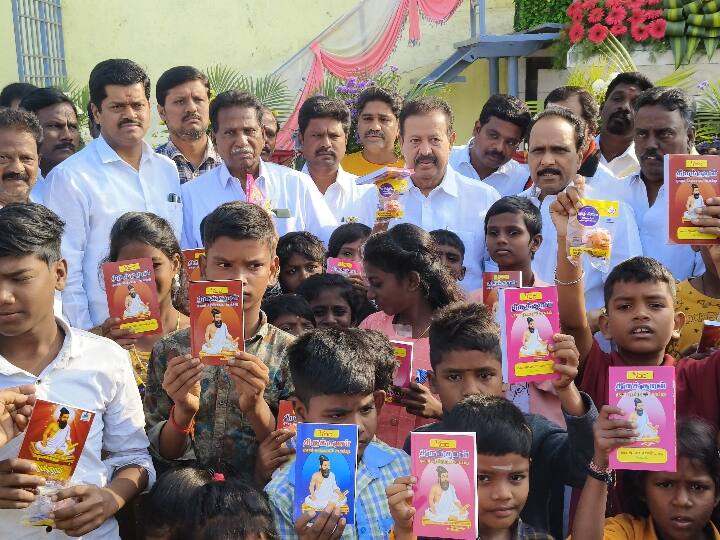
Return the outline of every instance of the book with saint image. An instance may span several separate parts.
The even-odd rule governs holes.
[[[240,280],[199,281],[190,283],[189,293],[191,339],[191,348],[193,357],[198,358],[207,365],[225,365],[229,359],[244,349],[243,285]]]
[[[200,267],[199,260],[205,253],[205,251],[202,247],[197,249],[187,249],[182,251],[186,267],[188,281],[198,281],[202,280],[202,276]]]

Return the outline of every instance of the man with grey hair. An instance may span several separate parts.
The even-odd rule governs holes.
[[[16,202],[28,202],[30,198],[30,193],[37,180],[39,171],[39,149],[42,139],[42,129],[36,116],[28,111],[8,108],[0,108],[0,207]]]

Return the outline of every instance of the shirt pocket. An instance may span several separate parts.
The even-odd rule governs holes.
[[[166,201],[164,207],[164,213],[163,217],[170,223],[178,239],[180,239],[182,235],[183,207],[182,203],[179,201]],[[169,194],[171,197],[173,194]]]

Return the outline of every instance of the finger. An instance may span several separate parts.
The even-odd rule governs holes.
[[[341,518],[337,523],[335,530],[332,534],[330,538],[332,539],[330,540],[335,540],[340,539],[344,531],[344,528],[346,524],[346,520],[345,518]]]
[[[177,395],[186,395],[192,392],[199,383],[203,376],[202,372],[186,382],[183,386],[178,389]]]
[[[167,363],[166,371],[171,370],[177,366],[188,361],[192,360],[191,354],[187,354],[173,357]]]
[[[66,521],[65,526],[71,528],[75,528],[80,525],[77,523],[69,523],[71,520],[84,514],[91,513],[91,511],[94,507],[99,506],[98,501],[93,497],[87,497],[80,500],[63,506],[52,512],[58,526],[60,521]]]
[[[250,374],[255,377],[267,377],[269,373],[269,370],[267,366],[263,364],[258,365],[257,363],[251,361],[234,359],[231,358],[228,362],[227,370],[232,370],[236,372],[245,372]]]
[[[554,372],[558,374],[562,377],[569,377],[572,381],[577,376],[578,372],[577,368],[575,367],[562,364],[554,364],[553,368]]]
[[[36,465],[32,462],[28,460],[16,458],[0,461],[0,473],[8,473],[12,472],[14,473],[37,474],[38,470]]]
[[[53,500],[58,501],[70,498],[80,498],[85,496],[88,492],[88,486],[84,485],[76,485],[60,490],[52,496]]]
[[[239,379],[254,387],[259,385],[266,386],[269,382],[269,378],[267,374],[257,373],[235,366],[229,366],[226,368],[229,375],[233,378]]]
[[[295,522],[295,530],[299,535],[306,531],[308,523],[316,516],[316,512],[308,512],[300,515],[300,516]]]
[[[3,508],[8,508],[7,504],[15,503],[18,504],[28,504],[35,500],[36,495],[34,491],[17,487],[15,488],[0,488],[0,501],[4,501],[5,506],[0,505]]]
[[[35,474],[21,474],[14,472],[6,474],[0,475],[0,486],[16,488],[25,488],[34,489],[45,484],[45,478],[42,477]]]
[[[295,454],[295,450],[291,448],[281,447],[270,454],[270,459],[284,459],[291,456]]]
[[[611,415],[625,416],[625,411],[617,406],[604,405],[600,411],[600,417],[607,418]]]
[[[178,390],[187,384],[190,380],[194,379],[204,371],[204,366],[198,363],[190,367],[183,372],[178,374],[172,373],[166,373],[165,381],[163,386],[167,393],[172,395]]]

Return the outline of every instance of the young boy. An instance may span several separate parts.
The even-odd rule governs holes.
[[[265,313],[269,323],[282,330],[297,337],[313,329],[317,326],[311,307],[305,298],[297,294],[282,294],[265,298],[262,303],[262,309]]]
[[[151,449],[158,464],[175,466],[188,460],[196,460],[199,466],[211,468],[232,476],[237,475],[250,479],[253,472],[258,439],[263,440],[272,430],[279,399],[287,396],[282,374],[284,353],[294,337],[270,325],[260,307],[264,292],[277,277],[278,259],[275,253],[277,237],[271,217],[259,206],[243,202],[230,202],[220,206],[206,217],[203,232],[205,255],[199,260],[203,279],[214,280],[238,279],[243,281],[243,299],[245,352],[239,353],[224,366],[205,366],[190,354],[190,329],[181,330],[165,337],[156,344],[151,355],[144,403]]]
[[[57,500],[67,504],[54,512],[55,528],[70,536],[90,538],[119,538],[118,524],[113,516],[129,501],[154,481],[155,473],[149,453],[140,398],[127,352],[112,341],[69,327],[63,319],[54,317],[53,308],[55,291],[62,291],[67,277],[67,264],[59,253],[64,224],[52,211],[38,204],[9,204],[0,209],[0,289],[3,293],[0,311],[0,388],[13,387],[27,394],[27,384],[35,386],[35,397],[96,412],[95,417],[73,478],[74,485],[58,492]],[[3,538],[48,538],[44,527],[27,528],[22,525],[23,512],[35,499],[37,488],[45,483],[32,462],[16,458],[22,437],[15,437],[0,449],[0,533]]]
[[[534,435],[528,422],[519,409],[503,398],[491,396],[471,395],[457,404],[443,419],[444,431],[453,432],[475,432],[477,444],[477,512],[479,538],[499,538],[513,540],[553,540],[552,536],[525,524],[520,516],[526,506],[535,472],[531,465],[531,449],[534,445]],[[415,540],[412,530],[413,517],[417,510],[412,505],[413,487],[418,481],[413,477],[404,477],[396,480],[387,490],[388,503],[394,520],[393,536],[397,540]]]
[[[289,367],[296,394],[294,405],[298,421],[335,424],[357,424],[359,429],[355,503],[355,527],[346,529],[344,519],[340,518],[339,511],[330,505],[317,515],[306,513],[293,524],[293,505],[295,476],[293,459],[277,471],[265,489],[269,497],[280,535],[282,539],[349,538],[372,540],[387,538],[392,522],[384,491],[395,479],[410,474],[409,457],[401,450],[392,448],[375,438],[378,413],[383,405],[387,389],[391,383],[395,363],[392,349],[386,337],[378,332],[355,329],[326,328],[308,333],[299,338],[288,350]],[[307,527],[308,522],[314,518],[314,525]]]
[[[322,242],[314,235],[306,231],[285,233],[278,241],[277,250],[280,266],[279,282],[283,293],[294,293],[301,282],[312,275],[323,273],[327,256]]]
[[[443,264],[457,281],[462,281],[466,273],[466,269],[464,265],[465,247],[464,243],[456,233],[446,229],[437,229],[429,233],[436,244],[438,256]]]
[[[554,367],[560,378],[552,382],[559,398],[567,427],[567,431],[540,415],[524,414],[532,431],[531,468],[532,480],[529,497],[523,512],[524,520],[534,526],[549,530],[562,530],[561,510],[553,507],[551,512],[551,496],[560,497],[564,484],[582,487],[586,474],[586,467],[592,456],[593,448],[592,426],[597,416],[597,411],[589,397],[579,392],[573,381],[577,373],[577,350],[570,335],[556,334],[550,348],[558,360]],[[489,309],[481,304],[455,304],[447,307],[437,314],[429,330],[431,370],[428,374],[431,390],[439,396],[443,409],[443,418],[437,423],[416,429],[425,432],[445,431],[444,415],[465,397],[473,395],[484,395],[504,397],[499,330]],[[405,446],[406,451],[410,451],[408,439]],[[550,527],[551,516],[554,521]]]

